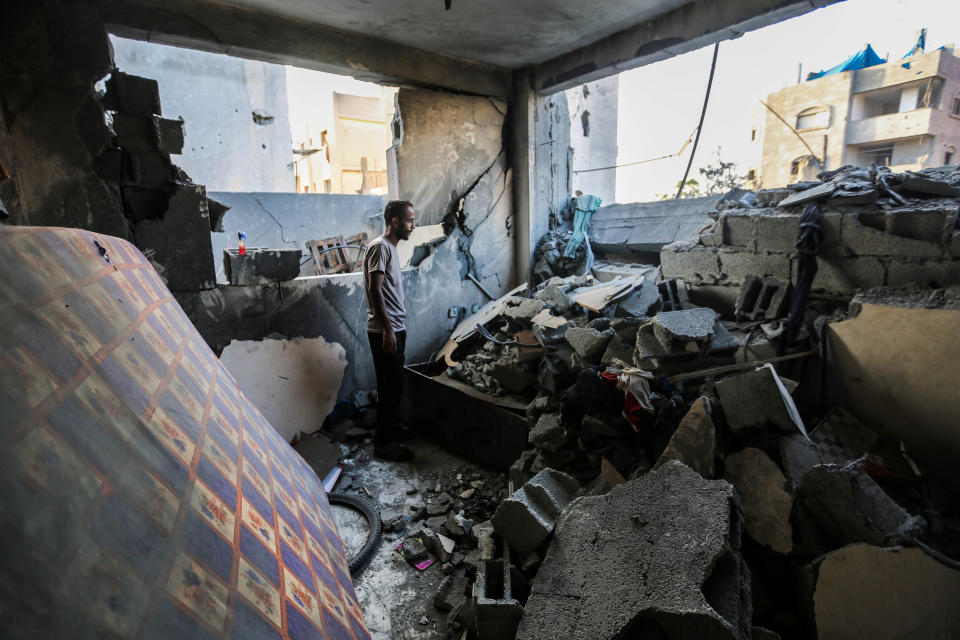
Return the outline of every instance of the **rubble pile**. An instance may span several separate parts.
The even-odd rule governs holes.
[[[829,373],[822,358],[826,327],[845,318],[853,294],[812,298],[799,308],[801,324],[792,337],[785,329],[795,295],[790,266],[775,270],[743,260],[730,305],[704,306],[666,257],[662,268],[603,265],[604,279],[542,270],[546,278],[530,291],[493,302],[475,317],[476,327],[459,327],[444,352],[448,376],[490,396],[527,403],[528,447],[510,468],[494,509],[462,531],[448,513],[427,514],[426,526],[465,543],[472,556],[464,575],[445,582],[436,600],[446,608],[449,588],[459,593],[440,638],[612,638],[637,637],[772,638],[810,637],[846,625],[838,611],[848,597],[823,576],[840,552],[861,547],[889,556],[905,546],[960,554],[960,504],[940,478],[926,474],[894,435],[862,423],[823,396]],[[792,251],[801,218],[788,207],[817,199],[823,208],[825,247],[859,256],[858,238],[881,239],[953,246],[960,172],[955,167],[898,176],[885,169],[844,168],[823,176],[825,181],[727,202],[714,230],[723,240],[688,251],[712,256],[708,266],[716,271],[728,257],[723,242],[739,242],[739,253],[768,251],[768,220],[782,230],[784,253]],[[897,566],[927,571],[932,561],[943,584],[954,585],[960,572],[943,554],[933,551]],[[957,298],[934,290],[914,290],[902,296],[943,303]],[[884,606],[882,597],[872,604],[856,599],[861,613]],[[698,269],[691,280],[702,285],[711,269]],[[878,207],[880,219],[851,207]],[[864,562],[864,581],[881,578]]]
[[[662,275],[686,280],[693,300],[730,314],[736,302],[742,315],[755,314],[756,293],[743,302],[736,300],[742,288],[752,277],[764,282],[797,283],[800,259],[796,245],[798,225],[805,205],[817,202],[819,209],[818,271],[812,282],[812,292],[848,298],[856,290],[883,286],[898,287],[912,285],[935,288],[960,284],[960,231],[957,227],[960,166],[933,168],[899,174],[884,167],[862,168],[847,166],[820,175],[821,181],[793,184],[786,188],[758,191],[755,206],[747,207],[740,201],[728,200],[725,210],[707,212],[715,221],[703,229],[697,239],[674,242],[660,251]],[[760,288],[754,280],[753,286],[758,294]],[[780,299],[770,301],[776,307]]]

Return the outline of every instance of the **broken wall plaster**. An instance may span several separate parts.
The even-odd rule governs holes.
[[[259,410],[278,433],[289,443],[300,430],[309,433],[319,428],[335,405],[347,365],[346,351],[343,346],[335,342],[329,343],[322,337],[312,338],[278,339],[269,336],[262,340],[251,341],[235,340],[228,344],[220,356],[220,360],[237,381],[242,391]]]

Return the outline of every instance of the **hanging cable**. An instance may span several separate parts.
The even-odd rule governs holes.
[[[708,104],[715,72],[719,47],[719,41],[715,44],[710,72],[704,100],[699,123],[696,130],[696,134],[691,153],[683,178],[679,186],[675,199],[679,199],[681,196],[693,163],[703,125]]]

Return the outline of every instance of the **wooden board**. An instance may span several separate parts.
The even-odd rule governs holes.
[[[642,284],[645,275],[618,278],[602,284],[576,290],[569,297],[577,304],[586,309],[599,313],[607,306],[625,297]]]

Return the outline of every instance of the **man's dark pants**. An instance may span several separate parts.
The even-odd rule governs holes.
[[[377,411],[377,426],[374,438],[374,446],[380,446],[396,440],[396,424],[398,409],[404,386],[405,343],[406,331],[395,332],[396,342],[396,351],[392,353],[383,352],[383,333],[368,332],[368,338],[371,348],[376,376],[379,400]]]

